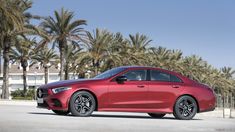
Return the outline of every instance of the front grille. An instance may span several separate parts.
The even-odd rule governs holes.
[[[37,88],[37,97],[39,98],[43,98],[48,96],[48,89],[39,88],[38,90]]]

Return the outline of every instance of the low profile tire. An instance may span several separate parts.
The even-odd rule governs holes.
[[[72,115],[76,116],[87,117],[85,116],[90,116],[95,109],[96,107],[96,102],[94,97],[91,93],[84,91],[80,91],[75,93],[74,93],[71,98],[70,101],[70,110],[72,114]]]
[[[173,116],[174,114],[175,118],[182,120],[189,120],[193,118],[196,114],[198,109],[197,105],[197,101],[196,103],[195,99],[190,96],[180,96],[182,97],[178,98],[175,104],[174,109]]]
[[[147,114],[153,118],[161,118],[165,116],[167,114],[159,114],[153,113],[149,113]]]
[[[71,112],[67,111],[55,110],[52,110],[55,114],[60,115],[67,115]]]

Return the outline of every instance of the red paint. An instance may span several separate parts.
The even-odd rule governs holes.
[[[38,89],[48,89],[48,96],[43,99],[48,105],[46,108],[54,110],[68,110],[69,102],[71,96],[74,93],[81,90],[85,90],[91,92],[96,97],[98,104],[98,111],[113,111],[134,112],[171,113],[173,112],[173,108],[176,101],[180,96],[185,95],[189,95],[195,98],[198,103],[199,108],[199,112],[214,110],[215,106],[215,96],[212,90],[208,87],[191,80],[177,73],[157,68],[147,67],[143,67],[132,66],[124,68],[126,69],[118,74],[106,79],[97,79],[77,80],[61,81],[42,86]],[[146,81],[126,81],[121,84],[114,81],[115,77],[119,76],[128,71],[137,69],[154,70],[161,71],[176,76],[184,82],[167,82],[144,80]],[[52,88],[63,87],[67,86],[72,87],[72,89],[62,92],[55,94],[51,91]],[[58,99],[61,103],[61,107],[55,107],[52,99]]]

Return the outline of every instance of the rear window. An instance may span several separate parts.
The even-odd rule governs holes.
[[[150,78],[151,76],[151,81],[156,81],[171,82],[182,82],[182,80],[176,76],[172,75],[171,74],[156,70],[151,70],[150,76],[151,74]]]

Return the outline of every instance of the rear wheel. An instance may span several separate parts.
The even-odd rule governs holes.
[[[148,113],[148,115],[154,118],[161,118],[165,116],[167,114],[160,114],[152,113]]]
[[[86,116],[90,116],[95,109],[96,107],[96,102],[94,97],[91,93],[84,91],[78,91],[80,92],[76,92],[71,98],[70,103],[70,110],[72,114],[72,115],[76,116],[80,116],[84,117]]]
[[[189,120],[191,119],[196,115],[198,107],[197,108],[197,103],[194,98],[193,98],[190,96],[183,96],[179,98],[178,98],[176,102],[174,107],[174,111],[173,113],[175,117],[175,118],[183,120]]]
[[[67,111],[55,110],[51,110],[56,114],[61,115],[67,115],[71,112]]]

